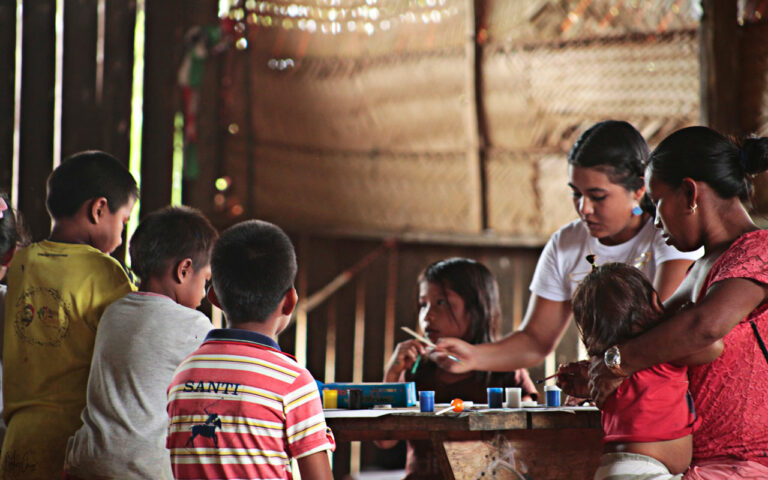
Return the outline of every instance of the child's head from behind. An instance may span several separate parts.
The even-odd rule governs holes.
[[[419,289],[419,323],[422,330],[433,342],[442,337],[459,337],[473,344],[487,343],[497,338],[501,316],[498,286],[492,274],[483,264],[467,258],[450,258],[430,264],[418,277]]]
[[[107,254],[120,246],[123,227],[138,196],[137,184],[128,170],[114,157],[102,151],[85,151],[73,155],[64,160],[50,175],[47,182],[47,193],[46,206],[54,222],[75,217],[81,213],[87,215],[90,223],[94,225],[90,244]]]
[[[294,248],[288,236],[277,226],[268,222],[256,220],[249,220],[237,224],[224,231],[217,242],[212,255],[212,279],[216,296],[230,323],[234,325],[249,322],[264,322],[274,313],[287,293],[292,291],[297,269],[297,263]]]
[[[595,268],[581,282],[574,293],[572,304],[574,319],[590,356],[600,356],[611,346],[625,341],[643,332],[662,319],[664,313],[657,294],[649,280],[637,268],[621,263],[609,263]]]
[[[151,213],[144,218],[131,238],[130,251],[132,268],[144,285],[151,277],[160,280],[168,278],[174,286],[178,303],[191,308],[196,308],[205,295],[205,285],[211,274],[210,259],[218,233],[205,216],[197,210],[187,207],[167,207]]]

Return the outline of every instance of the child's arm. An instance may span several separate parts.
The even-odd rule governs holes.
[[[418,356],[427,354],[426,349],[423,343],[417,340],[408,340],[398,344],[389,361],[386,366],[384,376],[384,382],[396,382],[400,381],[401,374],[407,369],[412,367]]]
[[[297,461],[301,476],[302,479],[313,480],[333,480],[329,459],[327,451],[323,450],[318,452],[298,458]]]

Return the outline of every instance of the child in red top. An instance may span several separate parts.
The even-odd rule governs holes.
[[[419,328],[433,343],[444,337],[457,337],[474,344],[491,342],[497,338],[501,316],[497,283],[488,269],[481,263],[465,258],[451,258],[430,264],[419,277]],[[428,359],[425,345],[417,340],[408,340],[398,344],[386,368],[384,382],[414,381],[418,390],[435,390],[435,402],[446,403],[455,398],[481,403],[486,403],[486,387],[522,387],[523,400],[536,399],[537,391],[526,369],[518,369],[510,372],[498,373],[478,371],[456,374],[442,369]],[[409,441],[406,465],[407,478],[442,478],[437,457],[429,441]],[[376,442],[382,448],[394,447],[395,441]]]
[[[690,464],[692,453],[692,436],[697,420],[688,386],[687,366],[665,363],[639,371],[627,379],[602,407],[602,421],[604,432],[604,453],[594,479],[599,480],[610,478],[647,478],[652,473],[657,480],[679,479]],[[610,263],[593,269],[576,290],[572,301],[574,318],[590,356],[601,357],[610,346],[624,341],[652,327],[665,318],[665,312],[652,285],[638,269],[621,263]],[[695,357],[685,359],[685,365],[713,361],[722,351],[722,342]]]

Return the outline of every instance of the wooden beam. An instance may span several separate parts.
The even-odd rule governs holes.
[[[48,236],[51,223],[45,207],[46,189],[46,180],[52,169],[53,161],[54,112],[55,54],[55,22],[56,0],[39,0],[34,2],[25,2],[23,7],[21,105],[19,152],[19,208],[23,214],[34,240],[39,240]]]
[[[465,89],[464,94],[465,112],[465,122],[467,134],[466,145],[466,153],[469,195],[469,209],[468,214],[475,230],[479,232],[484,230],[487,225],[487,215],[485,205],[485,187],[483,179],[483,170],[481,150],[481,140],[478,104],[478,74],[476,34],[475,4],[474,0],[465,0],[466,15],[465,26]]]
[[[98,18],[97,11],[99,0],[76,0],[64,2],[64,47],[63,56],[64,66],[62,78],[62,159],[79,151],[94,149],[104,149],[101,141],[100,124],[97,115],[95,92],[96,87]]]
[[[700,49],[699,53],[700,69],[700,122],[726,134],[741,135],[739,103],[740,80],[739,49],[739,29],[737,21],[737,1],[702,0],[702,16],[699,32]]]
[[[13,139],[15,115],[15,72],[16,50],[16,0],[0,0],[0,148],[0,190],[10,196],[12,185],[13,153]]]

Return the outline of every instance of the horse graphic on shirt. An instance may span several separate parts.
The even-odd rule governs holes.
[[[192,434],[184,446],[189,447],[190,445],[194,446],[194,439],[199,435],[205,438],[212,438],[215,447],[218,448],[218,438],[216,432],[217,427],[220,431],[222,428],[222,424],[218,414],[208,412],[204,406],[204,411],[208,416],[203,424],[192,425],[191,430]]]

